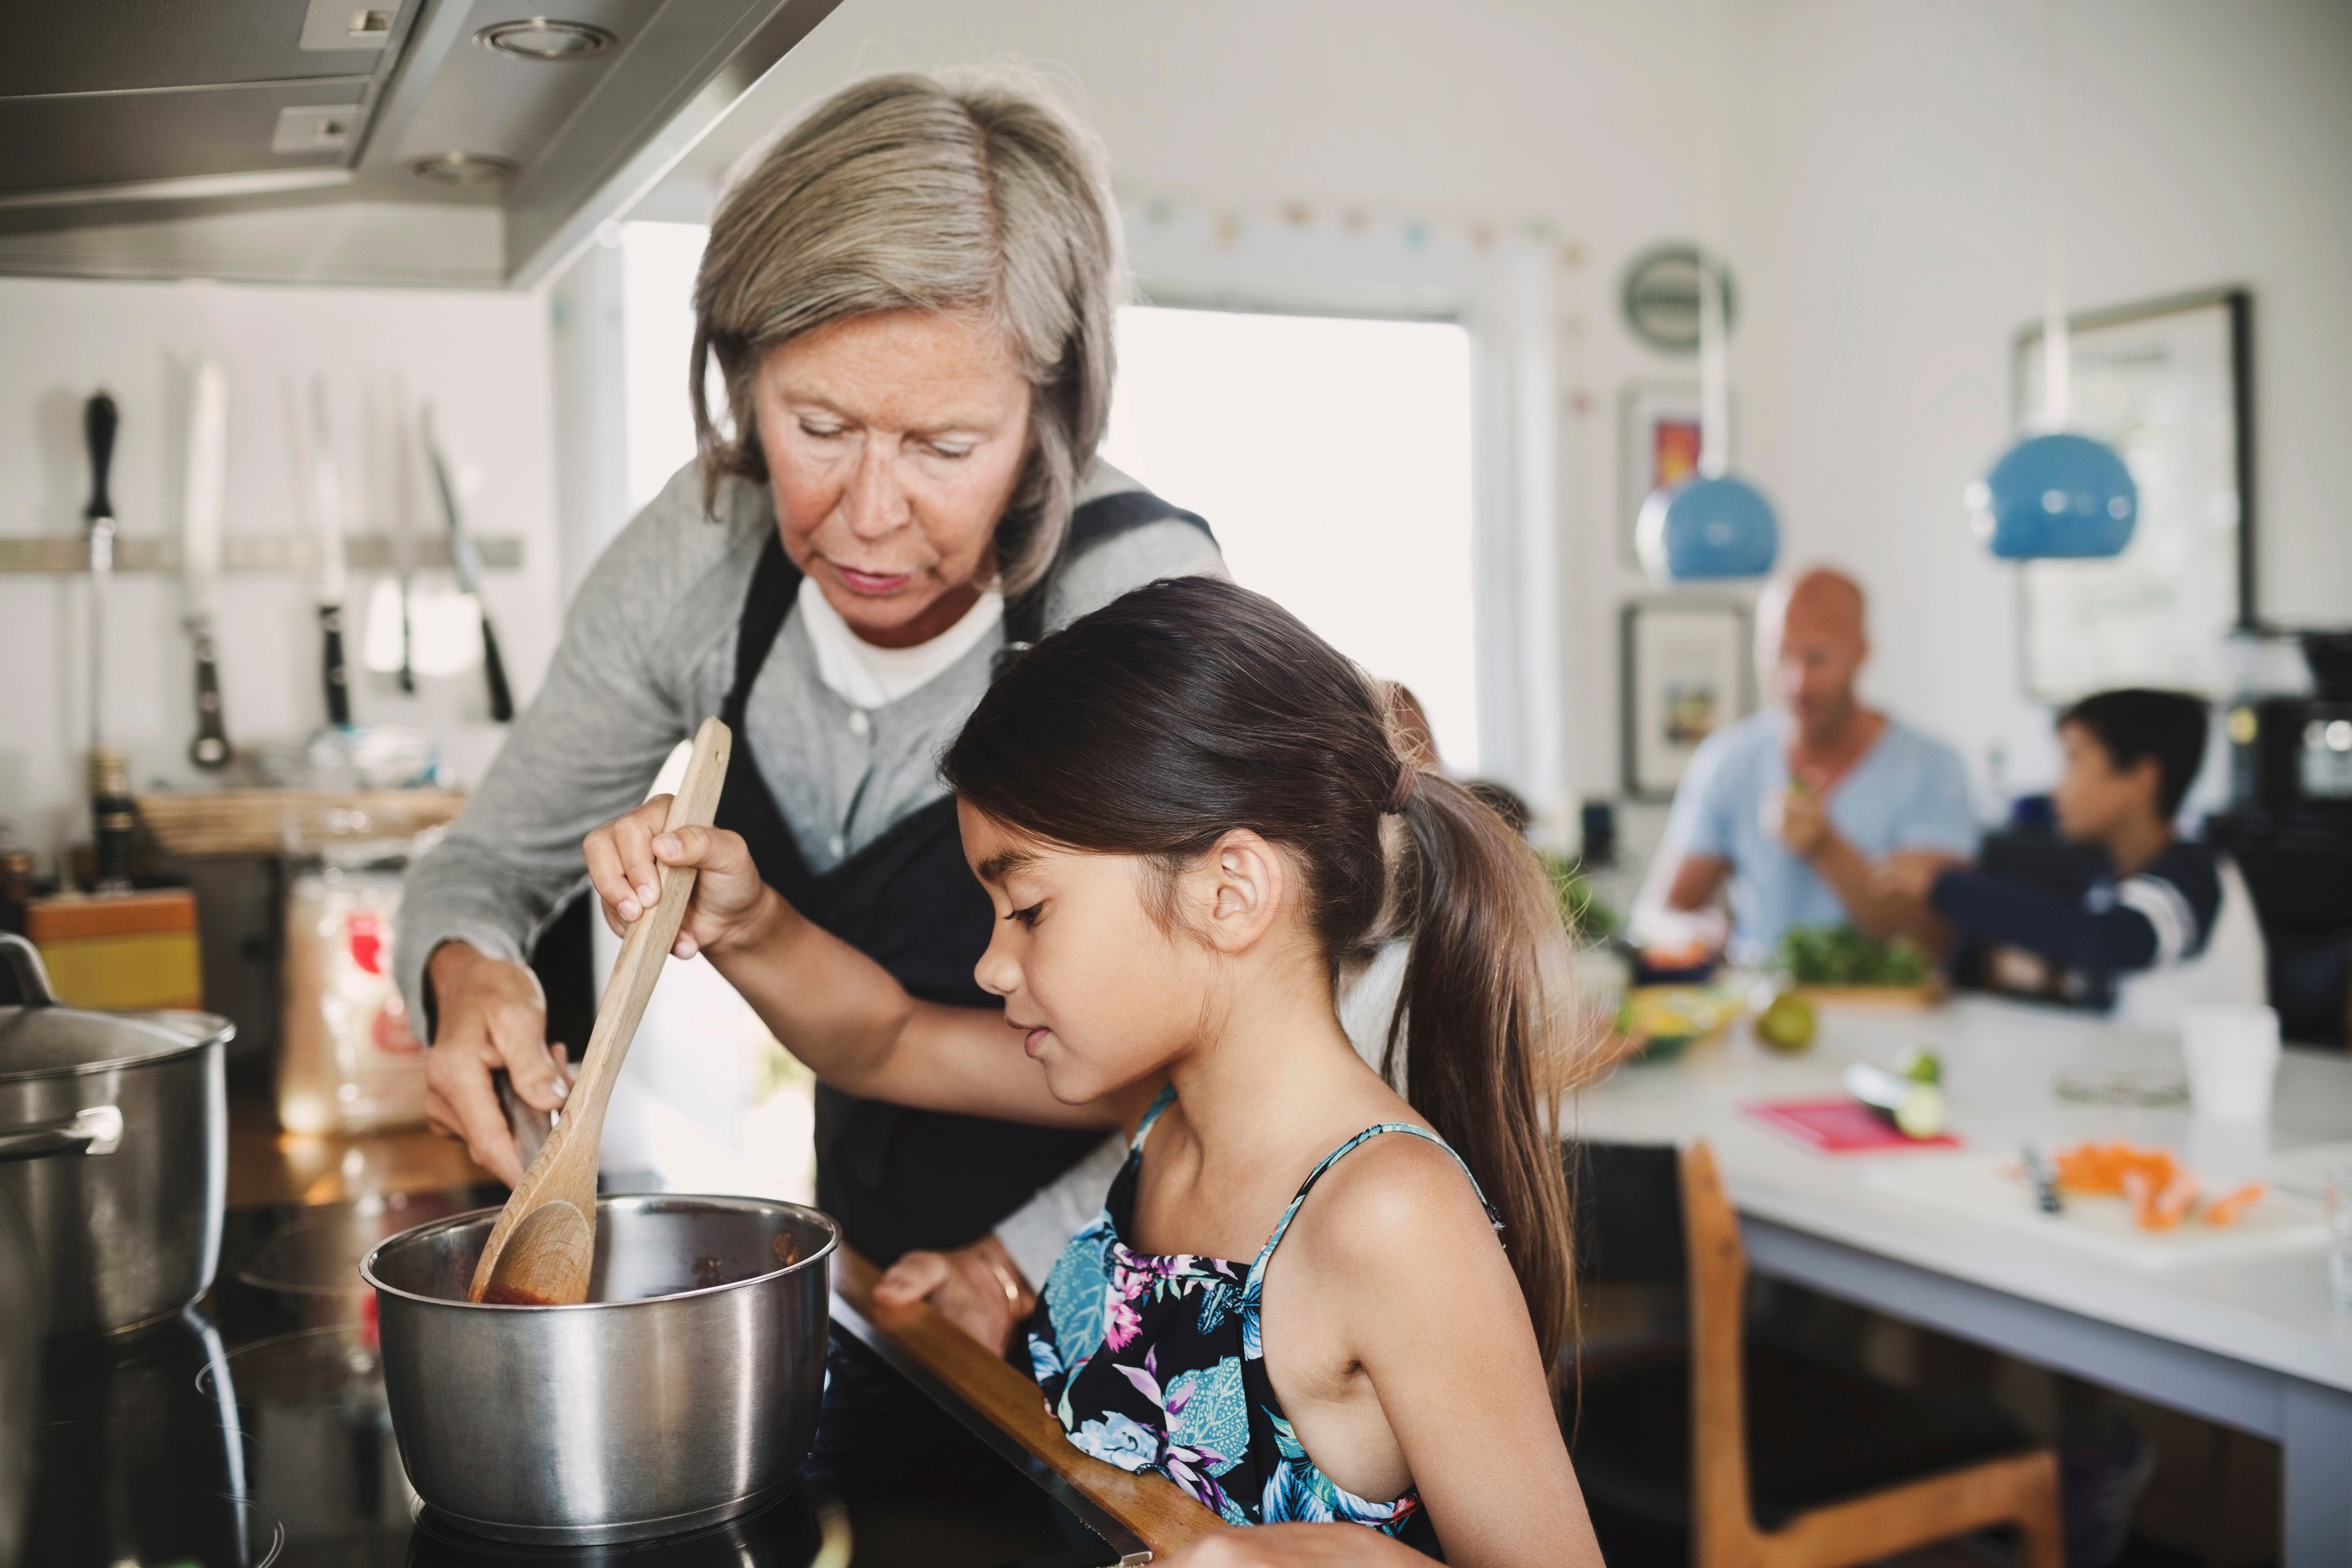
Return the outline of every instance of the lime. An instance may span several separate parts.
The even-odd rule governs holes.
[[[1759,1041],[1775,1051],[1790,1054],[1803,1051],[1814,1039],[1818,1022],[1812,1004],[1801,994],[1792,991],[1778,994],[1755,1019],[1754,1029]]]
[[[1940,1089],[1930,1084],[1921,1084],[1907,1093],[1892,1115],[1897,1128],[1907,1136],[1916,1140],[1932,1139],[1942,1131],[1945,1124],[1945,1101]]]

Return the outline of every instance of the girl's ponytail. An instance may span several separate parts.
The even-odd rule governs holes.
[[[1406,831],[1396,871],[1396,924],[1412,934],[1398,1010],[1391,1026],[1384,1071],[1396,1083],[1396,1053],[1402,1048],[1405,1097],[1470,1164],[1504,1224],[1502,1238],[1526,1299],[1545,1363],[1550,1364],[1570,1333],[1572,1305],[1569,1208],[1554,1104],[1560,1084],[1554,1058],[1551,1007],[1544,994],[1545,953],[1560,940],[1560,924],[1544,872],[1527,845],[1494,811],[1459,785],[1436,774],[1407,773],[1397,793]]]
[[[1365,954],[1378,930],[1412,931],[1401,1017],[1387,1045],[1392,1084],[1397,1051],[1405,1051],[1405,1097],[1461,1154],[1505,1222],[1504,1240],[1548,1363],[1567,1336],[1571,1295],[1567,1198],[1550,1102],[1562,1089],[1542,979],[1562,934],[1541,869],[1516,832],[1459,785],[1402,763],[1387,699],[1350,663],[1273,601],[1221,579],[1187,576],[1141,587],[1036,643],[992,685],[942,761],[942,774],[966,803],[1016,829],[1070,847],[1150,858],[1172,876],[1236,827],[1248,827],[1300,856],[1308,922],[1331,972]]]

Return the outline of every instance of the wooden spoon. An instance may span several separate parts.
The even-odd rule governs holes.
[[[478,1259],[468,1290],[471,1301],[509,1305],[580,1304],[588,1294],[594,1247],[597,1155],[609,1097],[648,1001],[678,932],[698,874],[693,868],[662,866],[659,900],[630,926],[601,1004],[582,1066],[556,1127],[508,1201]],[[695,738],[686,773],[666,818],[667,830],[712,824],[728,766],[732,737],[727,726],[714,717],[704,721]]]

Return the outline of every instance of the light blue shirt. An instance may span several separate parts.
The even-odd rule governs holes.
[[[1733,942],[1742,958],[1768,953],[1791,925],[1849,923],[1836,893],[1774,835],[1766,807],[1789,787],[1786,715],[1768,709],[1711,734],[1696,752],[1675,795],[1662,854],[1709,856],[1730,862]],[[1977,845],[1964,764],[1954,749],[1892,719],[1875,743],[1831,791],[1828,814],[1834,829],[1871,860],[1900,849],[1925,849],[1970,858]]]

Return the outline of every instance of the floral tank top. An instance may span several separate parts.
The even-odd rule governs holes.
[[[1386,1503],[1365,1500],[1338,1486],[1310,1460],[1287,1422],[1265,1367],[1260,1323],[1262,1283],[1268,1262],[1298,1209],[1327,1169],[1359,1145],[1383,1132],[1412,1133],[1455,1152],[1432,1131],[1408,1123],[1380,1123],[1350,1138],[1315,1165],[1252,1265],[1193,1255],[1156,1256],[1135,1252],[1121,1238],[1130,1230],[1144,1140],[1174,1095],[1164,1089],[1147,1112],[1098,1218],[1069,1241],[1046,1282],[1026,1335],[1034,1375],[1059,1423],[1080,1450],[1131,1472],[1156,1469],[1230,1524],[1346,1521],[1398,1534],[1422,1508],[1414,1489]]]

